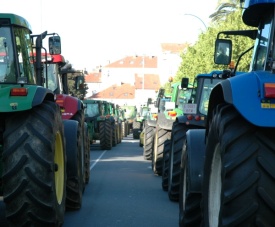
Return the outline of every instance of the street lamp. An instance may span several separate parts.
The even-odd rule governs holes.
[[[198,19],[204,26],[207,31],[207,26],[206,25],[203,21],[202,19],[197,16],[193,14],[186,13],[183,15],[192,16]]]

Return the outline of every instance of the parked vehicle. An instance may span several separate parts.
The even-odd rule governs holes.
[[[64,221],[67,171],[66,166],[66,147],[64,129],[59,105],[55,101],[55,94],[42,86],[43,76],[41,59],[42,41],[46,36],[47,32],[34,36],[26,19],[14,14],[0,13],[0,49],[1,53],[0,70],[1,95],[0,99],[1,131],[0,150],[1,154],[0,167],[1,175],[0,194],[5,204],[5,214],[10,226],[46,226],[61,226]],[[51,54],[61,54],[60,36],[51,36],[48,43]],[[35,45],[36,55],[32,52]]]
[[[271,167],[274,160],[274,154],[273,150],[275,138],[273,117],[275,113],[274,107],[275,93],[274,89],[275,85],[274,72],[272,67],[274,52],[273,42],[274,38],[274,1],[264,0],[255,1],[245,0],[243,10],[243,22],[249,26],[258,27],[258,30],[236,31],[222,32],[218,34],[215,47],[224,46],[230,62],[232,50],[232,43],[227,37],[231,35],[242,35],[255,39],[254,49],[251,62],[250,72],[235,76],[223,81],[214,87],[210,95],[206,128],[201,130],[191,130],[187,131],[186,154],[183,169],[184,182],[183,195],[183,212],[181,217],[184,226],[203,223],[203,226],[271,226],[275,225],[274,212],[271,205],[275,199],[273,191],[274,180],[272,176],[273,172]],[[225,38],[221,38],[221,34],[227,34]],[[202,211],[199,206],[194,204],[202,204]],[[226,60],[221,64],[229,64]],[[215,62],[217,55],[215,50]],[[265,56],[264,61],[261,55]],[[191,155],[195,153],[195,158]],[[196,218],[192,215],[196,213]]]
[[[84,120],[84,106],[81,100],[76,97],[69,95],[68,74],[73,74],[76,88],[82,85],[84,81],[82,73],[71,68],[71,65],[66,65],[64,57],[60,54],[52,54],[42,53],[42,59],[44,71],[44,76],[45,80],[44,87],[51,89],[56,96],[55,102],[60,106],[63,121],[66,144],[67,169],[66,196],[66,209],[73,210],[80,209],[82,204],[82,198],[85,186],[89,181],[90,175],[90,144],[87,126]]]
[[[151,160],[152,158],[153,147],[154,141],[155,131],[158,113],[160,111],[162,111],[160,107],[162,104],[161,99],[164,99],[164,95],[165,91],[164,89],[159,89],[155,100],[154,103],[149,98],[148,102],[149,112],[148,110],[147,117],[145,122],[144,131],[144,137],[143,152],[143,156],[145,160]]]
[[[190,89],[188,89],[188,81],[186,87],[180,87],[183,82],[179,82],[172,84],[171,100],[164,102],[164,106],[160,105],[160,109],[164,109],[158,113],[156,125],[156,129],[154,139],[154,144],[152,156],[152,169],[154,173],[158,175],[162,175],[163,169],[163,158],[164,148],[169,149],[170,145],[171,134],[173,122],[174,122],[177,116],[183,115],[183,106],[182,104],[187,102],[188,98],[190,95]],[[183,78],[186,84],[187,78]]]
[[[130,135],[128,134],[133,133],[134,119],[136,118],[137,112],[137,107],[133,105],[125,105],[123,106],[122,107],[122,108],[125,112],[125,118],[127,119],[128,123],[128,130],[127,135]]]

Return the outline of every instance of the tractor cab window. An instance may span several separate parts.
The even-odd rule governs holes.
[[[9,27],[0,27],[0,82],[3,83],[16,83],[16,79],[15,74],[16,70],[15,67],[15,63],[13,45],[12,39]]]
[[[14,29],[16,44],[16,49],[19,65],[19,71],[17,80],[20,79],[20,80],[24,80],[29,84],[34,84],[36,83],[34,73],[34,64],[32,64],[33,60],[29,57],[34,55],[32,53],[32,49],[31,38],[29,32],[27,29],[17,28]]]
[[[257,38],[255,42],[254,53],[255,53],[253,61],[253,66],[252,66],[254,71],[259,70],[264,70],[265,68],[268,51],[269,37],[271,27],[271,23],[269,19],[268,23],[267,21],[258,32]]]
[[[211,92],[213,88],[217,83],[221,81],[220,79],[214,79],[210,78],[212,79],[204,79],[203,82],[203,87],[201,96],[199,102],[199,112],[205,115],[207,115],[208,107],[209,100]]]
[[[46,87],[54,92],[58,87],[58,80],[57,82],[58,74],[58,69],[56,64],[44,64],[44,70],[43,68],[44,78],[46,78],[46,71],[47,73],[47,78],[44,84],[44,87]],[[60,82],[59,84],[61,84]]]

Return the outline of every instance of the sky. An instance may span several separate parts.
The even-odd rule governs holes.
[[[1,13],[12,13],[17,14],[25,18],[31,25],[33,34],[39,34],[45,31],[49,33],[57,33],[61,36],[62,48],[62,53],[66,60],[70,62],[74,68],[80,70],[85,69],[90,72],[99,65],[103,66],[110,62],[121,59],[126,56],[139,55],[155,55],[159,54],[160,48],[160,43],[186,43],[184,42],[194,43],[201,32],[204,32],[210,21],[209,15],[215,12],[218,0],[107,0],[79,0],[75,1],[55,0],[0,0],[1,8]],[[43,44],[47,47],[47,41]]]

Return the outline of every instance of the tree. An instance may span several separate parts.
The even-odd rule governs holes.
[[[192,82],[196,75],[202,73],[208,73],[214,70],[219,70],[228,69],[228,66],[222,66],[214,64],[214,51],[215,41],[217,34],[221,31],[234,30],[241,30],[250,29],[252,28],[247,26],[243,23],[240,23],[242,14],[240,8],[235,8],[235,11],[230,11],[230,13],[224,15],[223,19],[218,23],[213,23],[208,28],[206,32],[200,34],[198,39],[196,43],[192,46],[188,47],[186,52],[181,54],[182,62],[174,79],[174,82],[180,81],[184,77],[188,77]],[[253,40],[246,37],[234,36],[230,37],[231,41],[232,39],[233,47],[232,60],[236,62],[241,53],[246,50],[253,45]],[[251,57],[252,52],[243,56],[238,67],[238,71],[248,71],[249,69]]]

